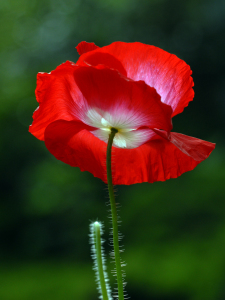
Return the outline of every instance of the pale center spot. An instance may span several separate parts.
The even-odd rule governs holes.
[[[107,127],[107,130],[109,126],[110,128],[110,125],[108,121],[103,118],[101,118],[101,124],[105,127]]]
[[[111,132],[111,128],[114,128],[118,130],[113,140],[113,146],[120,148],[132,149],[138,147],[150,139],[154,132],[149,129],[138,129],[139,127],[144,125],[143,122],[144,117],[140,116],[129,110],[121,113],[117,111],[113,114],[108,113],[101,110],[97,108],[96,109],[92,108],[87,111],[85,119],[83,120],[86,124],[95,127],[99,129],[92,131],[92,134],[97,137],[101,140],[107,143]]]

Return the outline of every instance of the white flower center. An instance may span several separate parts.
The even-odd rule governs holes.
[[[130,149],[135,148],[141,145],[151,138],[151,137],[155,133],[149,129],[142,129],[136,130],[143,125],[143,120],[145,120],[145,117],[137,114],[132,111],[128,110],[123,112],[119,114],[119,110],[115,115],[105,112],[97,108],[93,108],[88,110],[85,117],[83,121],[87,124],[94,127],[99,129],[92,131],[92,134],[97,137],[101,140],[107,143],[111,132],[111,128],[114,128],[118,130],[113,140],[113,146],[120,148],[125,148]]]

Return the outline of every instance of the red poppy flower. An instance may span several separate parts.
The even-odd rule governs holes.
[[[131,184],[145,182],[163,181],[171,178],[175,178],[187,171],[194,169],[202,160],[206,159],[215,147],[212,143],[171,131],[172,127],[171,117],[182,112],[194,95],[190,67],[176,56],[156,47],[138,43],[129,43],[117,42],[101,48],[92,43],[81,42],[77,47],[80,57],[76,64],[67,62],[59,66],[53,71],[49,73],[39,73],[37,79],[36,97],[40,107],[34,112],[33,123],[30,127],[29,131],[40,140],[44,140],[47,148],[56,158],[74,167],[78,167],[83,171],[89,171],[95,176],[107,183],[106,168],[106,149],[110,130],[113,126],[118,130],[113,141],[112,154],[113,184]]]

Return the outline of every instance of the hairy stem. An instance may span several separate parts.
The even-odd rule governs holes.
[[[107,148],[107,176],[109,193],[111,208],[112,217],[113,237],[113,241],[115,260],[117,277],[118,291],[118,299],[120,300],[124,300],[123,285],[123,281],[121,263],[119,246],[118,225],[116,206],[115,198],[113,188],[112,178],[111,161],[111,157],[112,145],[115,134],[119,131],[115,130],[117,129],[111,128],[111,133],[109,137]]]

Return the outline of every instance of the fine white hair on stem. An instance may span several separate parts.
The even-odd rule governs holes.
[[[96,277],[97,289],[100,295],[98,299],[105,300],[113,300],[110,287],[108,283],[109,281],[108,276],[106,271],[105,258],[105,257],[102,245],[104,241],[101,237],[103,233],[103,225],[100,221],[95,221],[90,224],[90,235],[91,252],[91,256],[94,262],[93,271],[94,269]]]
[[[123,289],[124,295],[124,300],[129,298],[125,290],[125,288],[127,284],[125,280],[126,276],[126,274],[124,268],[125,266],[126,268],[126,264],[120,257],[120,262],[122,270]],[[113,250],[109,252],[110,259],[110,263],[115,263],[115,256],[113,244],[113,229],[111,226],[110,230],[109,245]],[[120,217],[118,214],[120,207],[121,209],[121,204],[118,203],[114,203],[116,204],[117,212],[117,221],[118,227],[120,227],[122,222]],[[118,288],[116,285],[113,290],[113,297],[117,300],[118,300]],[[121,232],[118,232],[118,239],[120,243],[121,243],[122,240],[124,236]],[[117,277],[117,272],[116,268],[113,268],[111,271],[113,277]],[[119,252],[122,253],[124,252],[124,245],[122,244],[120,244],[119,247]],[[108,217],[112,223],[112,215],[110,214],[109,213]],[[114,189],[115,191],[115,187],[113,187]],[[108,211],[111,212],[111,210]]]

